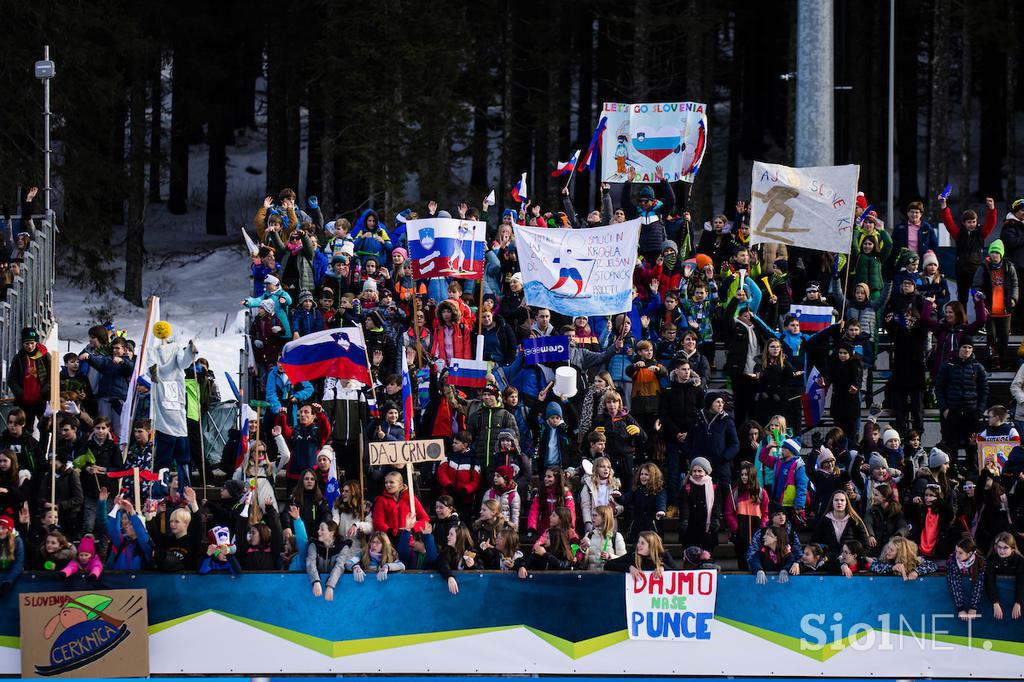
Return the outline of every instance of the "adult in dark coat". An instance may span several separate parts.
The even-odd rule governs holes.
[[[939,408],[943,440],[950,448],[949,452],[955,456],[962,442],[965,447],[968,467],[976,468],[976,446],[969,437],[978,431],[978,423],[987,406],[988,388],[987,373],[975,356],[973,350],[973,338],[966,336],[961,338],[957,356],[943,364],[936,379],[936,397]]]
[[[724,410],[724,399],[720,393],[708,394],[705,400],[705,409],[700,412],[690,429],[683,444],[683,457],[688,462],[698,456],[707,458],[712,467],[711,475],[714,483],[727,489],[732,480],[732,462],[739,450],[739,443],[734,420]]]
[[[902,434],[907,434],[910,423],[918,433],[924,433],[923,424],[922,398],[927,374],[926,359],[926,348],[928,329],[915,310],[901,315],[890,313],[885,318],[884,325],[889,334],[892,345],[890,366],[892,370],[889,387],[893,403],[895,429]]]

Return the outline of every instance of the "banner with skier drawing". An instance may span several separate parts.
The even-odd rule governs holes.
[[[859,166],[854,165],[819,167],[791,168],[783,165],[754,162],[752,171],[751,206],[751,244],[766,243],[778,243],[836,253],[849,253],[853,231],[854,212],[859,174]]]
[[[708,122],[705,104],[696,102],[616,103],[604,102],[601,114],[607,121],[601,140],[601,176],[603,182],[656,182],[661,180],[694,182],[707,146]]]
[[[410,257],[414,278],[453,277],[478,280],[483,277],[486,226],[485,222],[448,218],[431,218],[407,221],[406,225]]]
[[[635,219],[619,224],[579,230],[539,228],[516,225],[514,230],[527,304],[550,309],[569,316],[611,315],[630,310],[632,295],[632,281],[641,220]]]

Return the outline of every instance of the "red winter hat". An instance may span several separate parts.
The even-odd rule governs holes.
[[[9,516],[0,516],[0,527],[3,527],[12,532],[15,528],[15,523],[13,519]]]
[[[499,466],[495,469],[495,473],[500,476],[508,483],[513,482],[515,477],[514,471],[512,467],[508,465]]]
[[[856,206],[863,210],[867,208],[867,203],[866,198],[864,192],[858,192],[856,199]]]

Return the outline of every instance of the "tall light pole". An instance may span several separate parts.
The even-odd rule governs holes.
[[[819,166],[829,166],[834,164],[834,132],[835,128],[834,107],[834,21],[832,0],[799,0],[797,11],[797,81],[796,104],[795,159],[796,167]]]
[[[43,101],[44,167],[45,185],[43,189],[44,195],[44,207],[46,218],[52,224],[54,223],[51,211],[51,153],[50,124],[51,120],[50,101],[50,81],[55,75],[55,64],[49,57],[49,46],[45,45],[43,60],[35,63],[35,77],[43,82],[44,97]]]

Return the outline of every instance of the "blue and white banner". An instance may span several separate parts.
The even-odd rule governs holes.
[[[568,316],[610,315],[628,311],[631,307],[633,272],[636,263],[640,221],[636,219],[619,224],[585,229],[566,229],[513,226],[528,305],[551,309]]]
[[[567,336],[547,336],[549,337],[529,338],[522,340],[524,353],[527,364],[537,364],[547,362],[567,362],[569,358],[569,340]]]
[[[410,220],[406,224],[410,256],[414,279],[425,279],[437,277],[454,277],[477,280],[482,279],[485,247],[486,222],[444,218]]]

